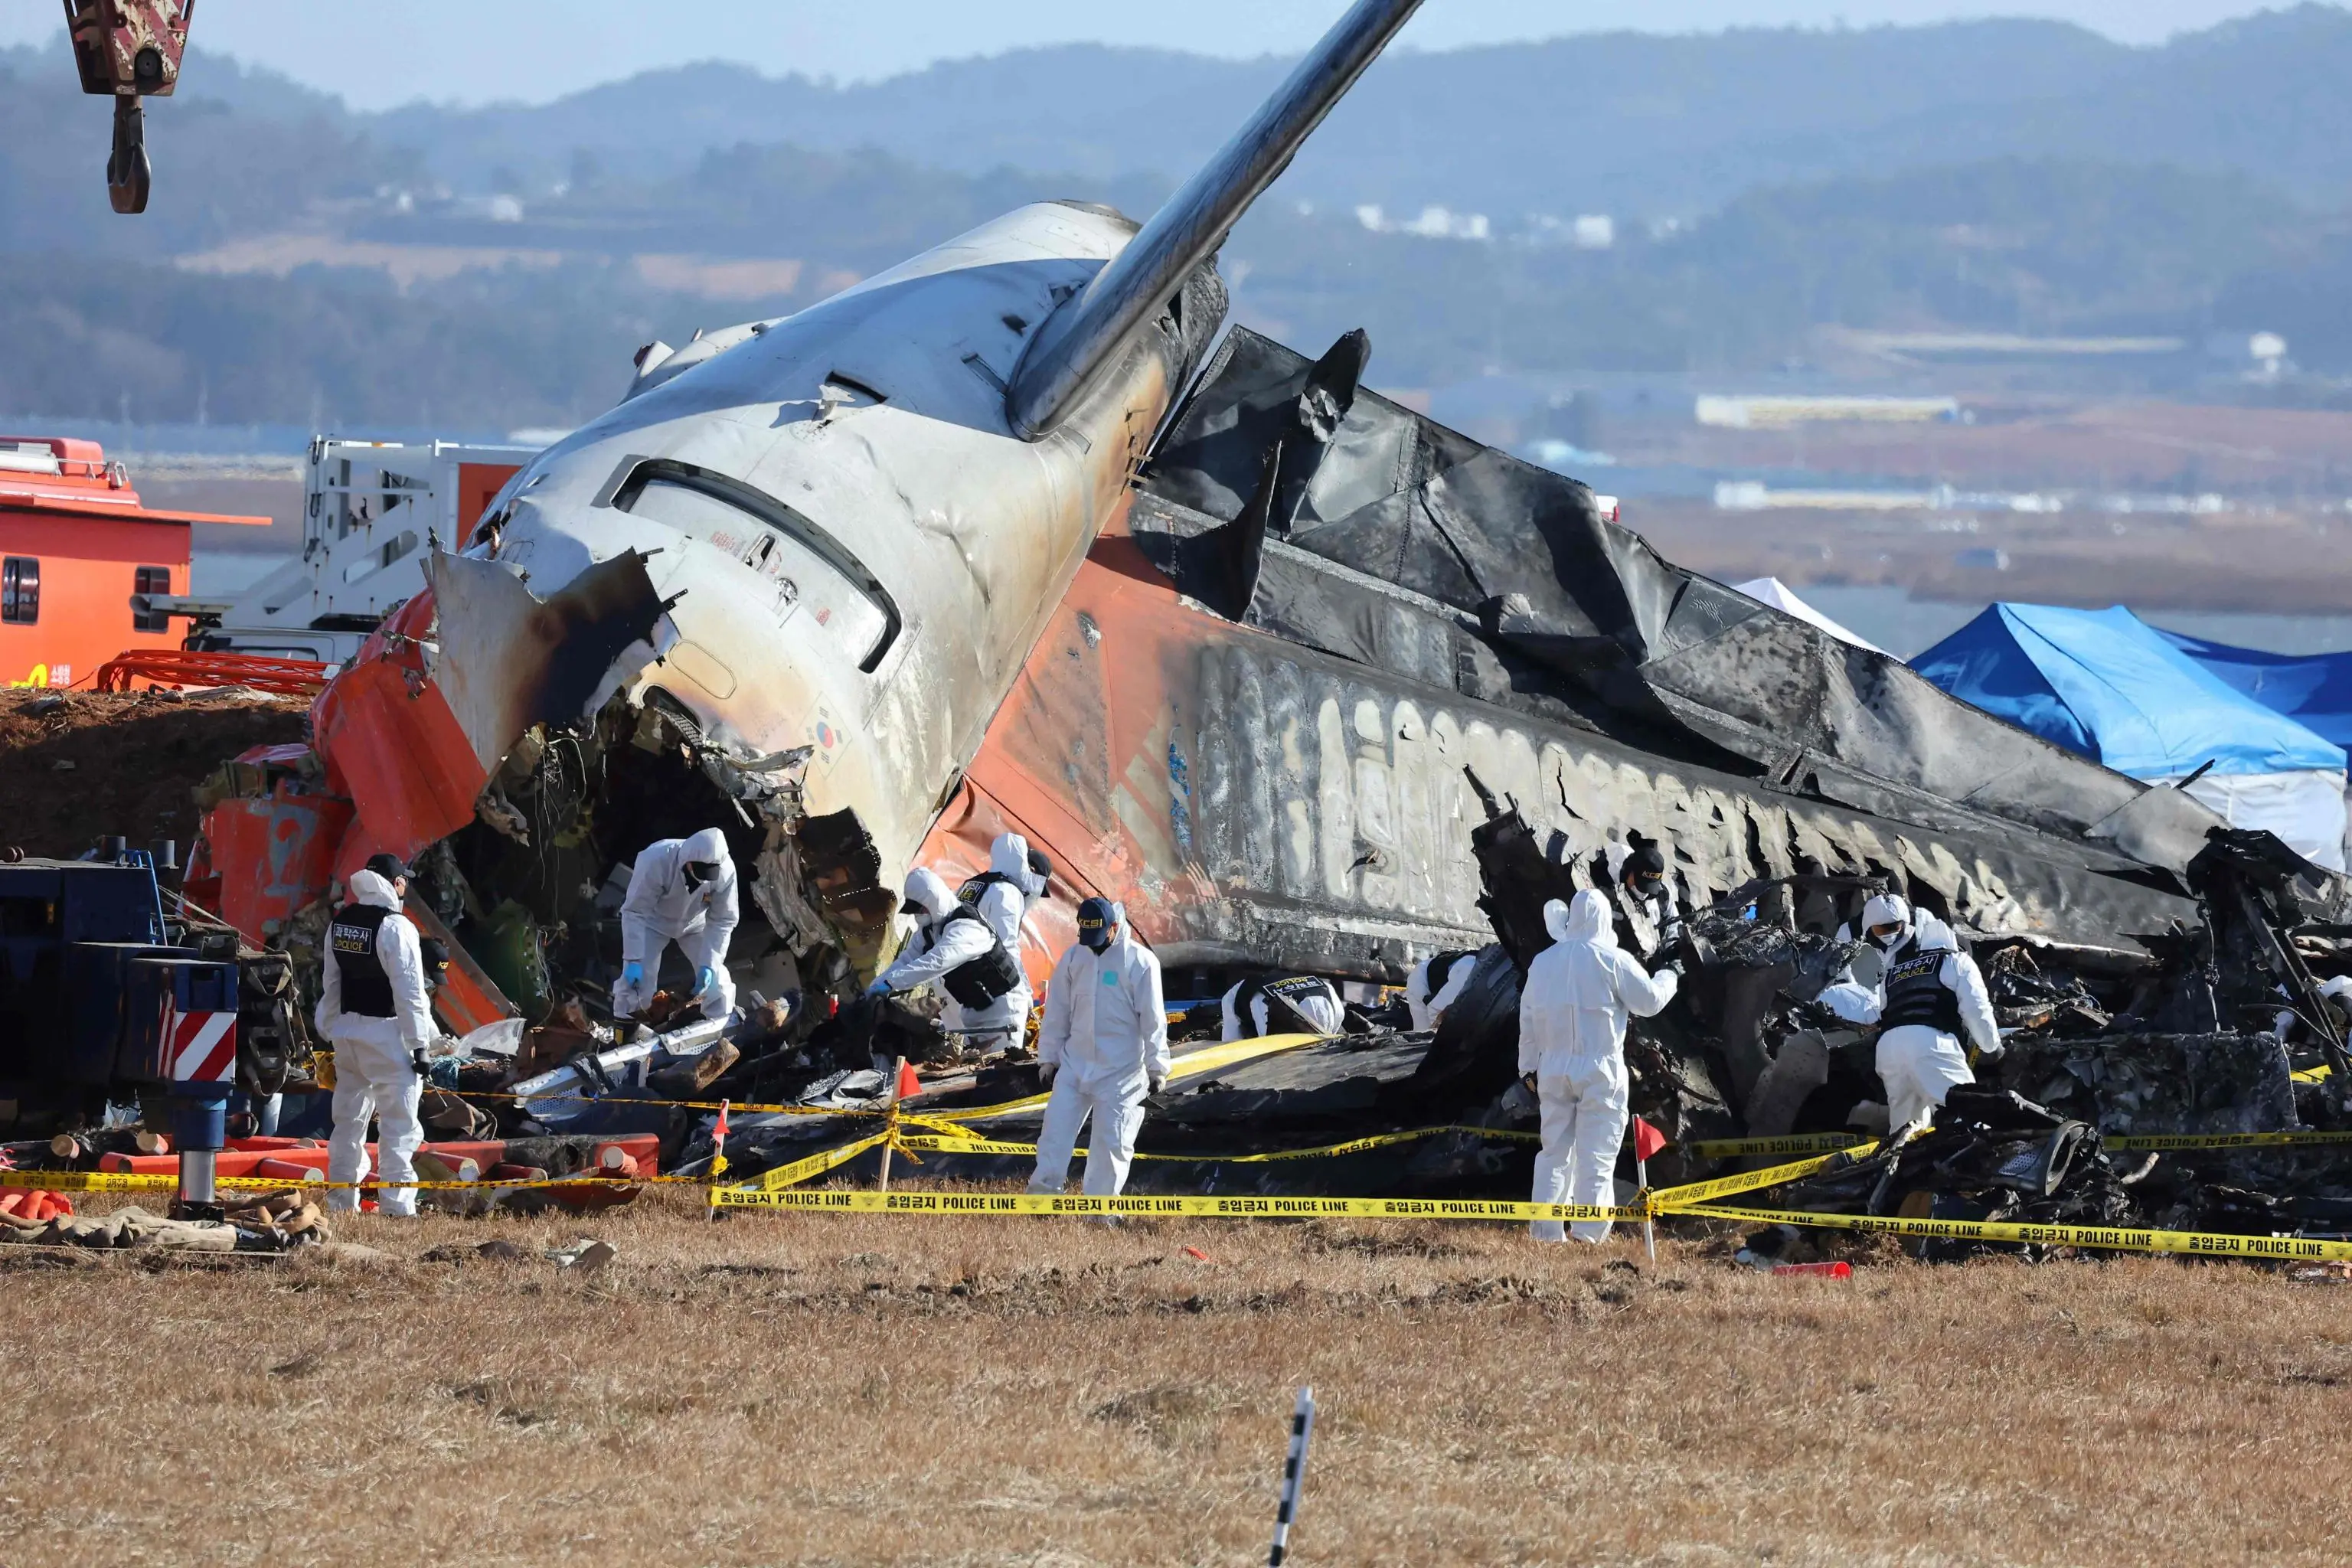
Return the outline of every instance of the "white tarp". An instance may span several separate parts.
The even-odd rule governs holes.
[[[2187,787],[2186,793],[2223,817],[2231,827],[2268,830],[2313,864],[2338,873],[2346,870],[2347,800],[2345,774],[2331,771],[2304,770],[2261,773],[2207,773]],[[2178,780],[2149,780],[2168,784]]]
[[[1764,577],[1733,584],[1736,591],[1801,620],[1853,646],[1873,652],[1885,652],[1802,600],[1777,577]]]

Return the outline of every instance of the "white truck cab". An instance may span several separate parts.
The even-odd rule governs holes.
[[[535,447],[376,442],[322,436],[312,439],[305,470],[303,552],[233,598],[151,595],[149,609],[191,620],[190,647],[343,664],[385,616],[425,587],[423,564],[432,541],[457,549],[509,478],[538,454]]]

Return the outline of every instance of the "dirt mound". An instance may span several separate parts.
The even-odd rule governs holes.
[[[104,694],[9,689],[0,692],[0,843],[36,855],[75,857],[102,835],[121,834],[141,848],[163,838],[175,839],[184,856],[198,825],[193,791],[226,760],[254,745],[302,741],[307,701],[247,692]]]

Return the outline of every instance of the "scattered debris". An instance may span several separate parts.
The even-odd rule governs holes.
[[[616,1249],[607,1243],[600,1240],[583,1238],[568,1247],[551,1249],[545,1254],[549,1259],[562,1268],[583,1273],[595,1272],[612,1262],[616,1256]]]

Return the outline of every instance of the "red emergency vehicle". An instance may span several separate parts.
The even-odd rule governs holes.
[[[267,517],[220,515],[145,508],[121,462],[109,462],[96,441],[0,436],[0,682],[16,687],[90,685],[102,663],[127,650],[177,648],[182,637],[167,614],[138,614],[134,595],[183,595],[188,590],[193,523],[268,526]]]

